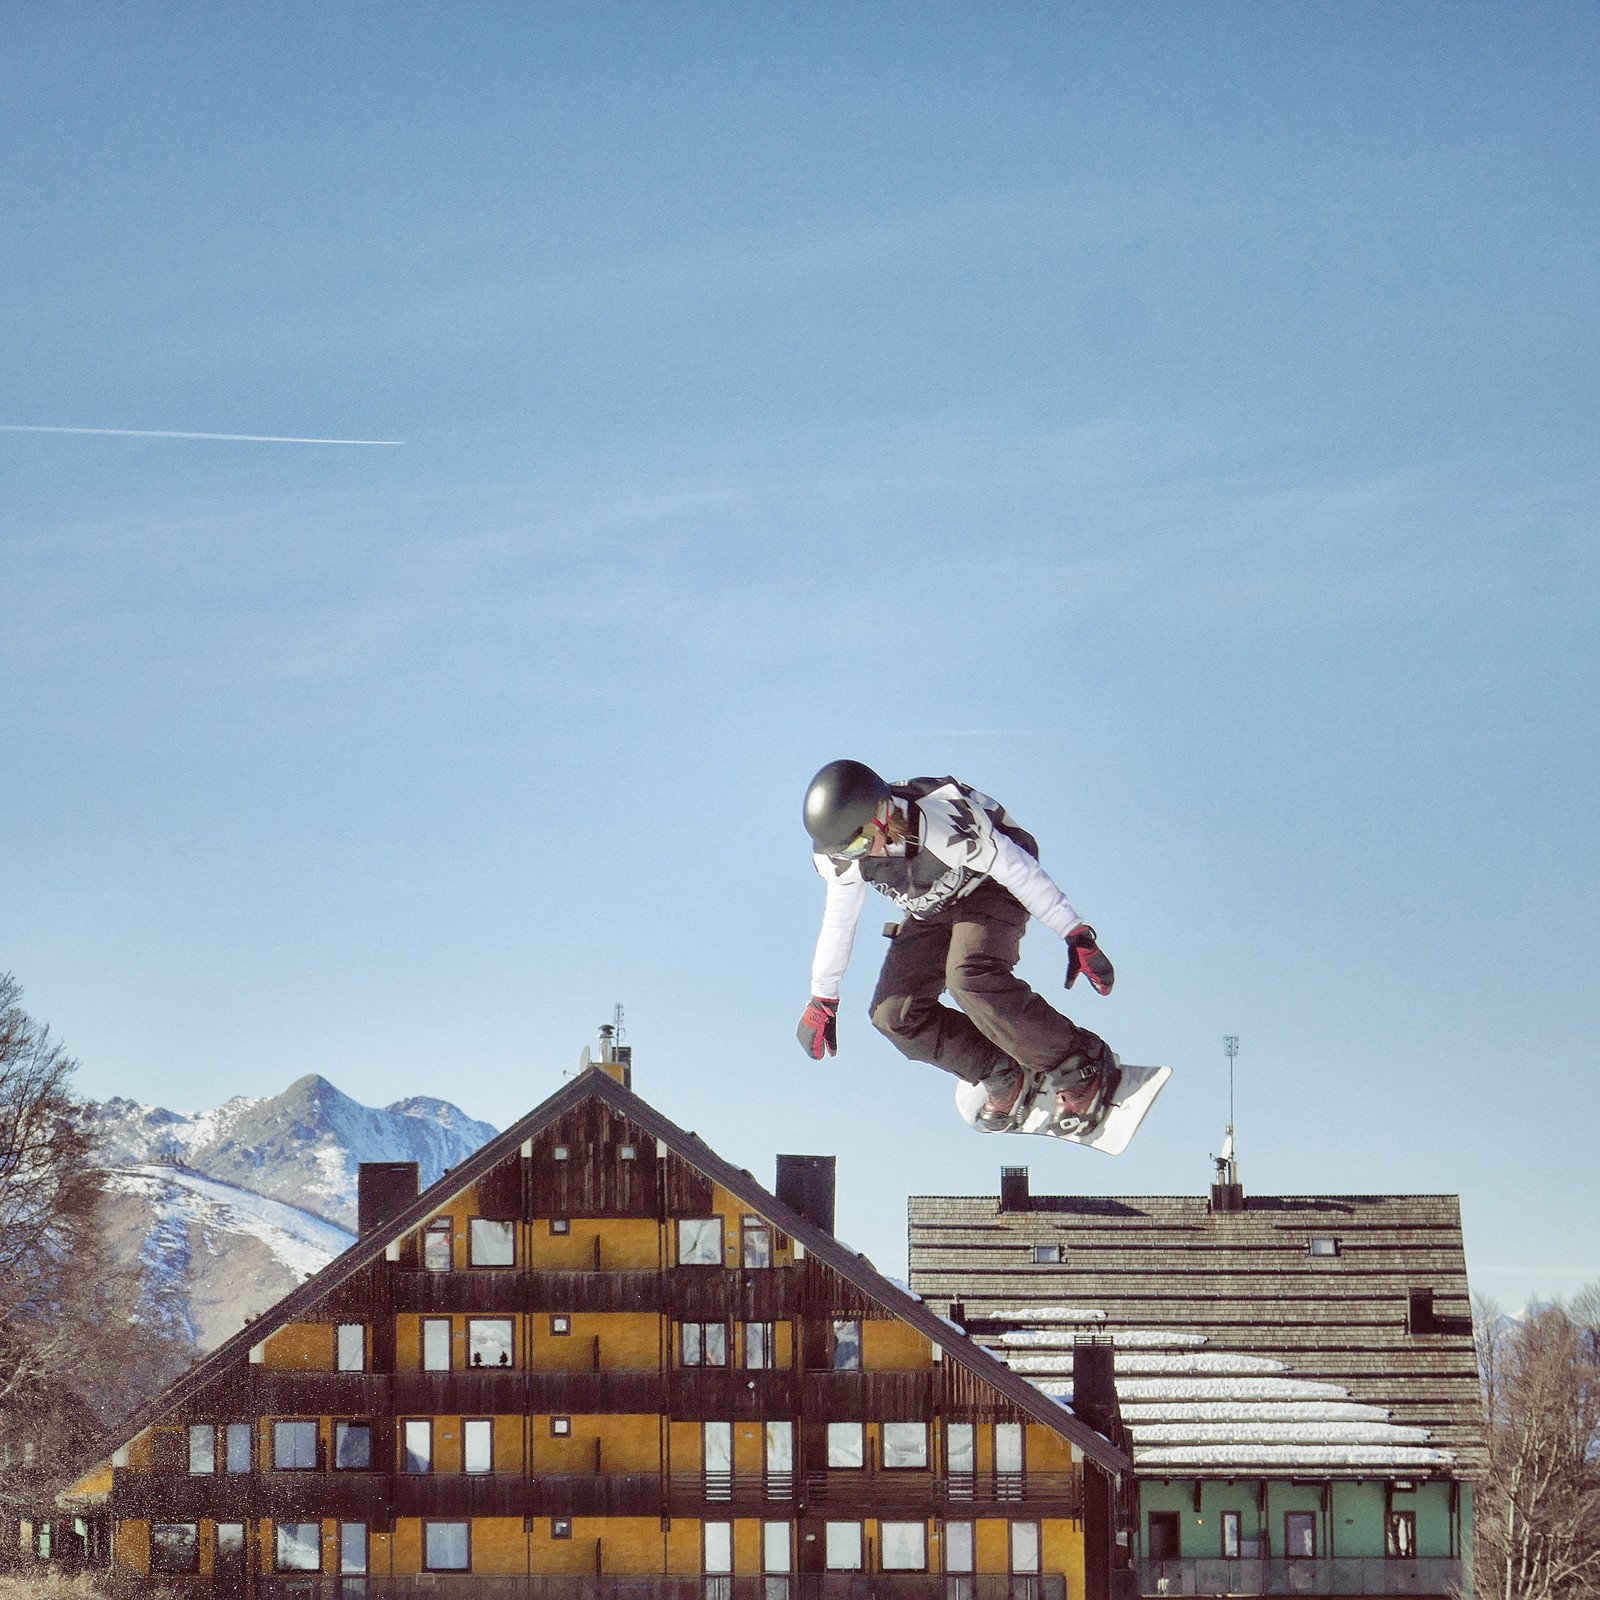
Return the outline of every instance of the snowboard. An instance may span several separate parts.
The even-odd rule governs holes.
[[[956,1090],[956,1105],[964,1120],[979,1131],[1049,1136],[1093,1148],[1112,1156],[1123,1153],[1173,1071],[1170,1067],[1121,1064],[1121,1079],[1107,1114],[1089,1133],[1064,1132],[1056,1125],[1053,1108],[1055,1090],[1048,1087],[1035,1091],[1018,1125],[1006,1130],[984,1129],[977,1120],[987,1097],[982,1085],[963,1083]]]

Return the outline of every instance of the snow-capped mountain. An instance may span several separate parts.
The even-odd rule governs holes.
[[[167,1164],[307,1210],[350,1231],[357,1225],[357,1171],[363,1161],[417,1161],[424,1188],[496,1134],[494,1126],[472,1119],[446,1101],[414,1096],[377,1109],[359,1104],[319,1075],[306,1075],[278,1095],[265,1098],[237,1097],[212,1110],[187,1115],[115,1097],[95,1108],[94,1123],[101,1140],[102,1162],[111,1169]]]
[[[152,1302],[159,1301],[201,1350],[210,1350],[355,1241],[357,1176],[362,1161],[416,1161],[426,1187],[497,1132],[446,1102],[418,1096],[381,1108],[364,1107],[315,1074],[270,1098],[238,1097],[208,1112],[178,1113],[116,1097],[91,1109],[103,1164],[109,1172],[106,1226],[120,1258],[143,1269]]]

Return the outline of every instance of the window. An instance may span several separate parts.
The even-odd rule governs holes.
[[[471,1265],[477,1267],[515,1266],[515,1247],[514,1226],[513,1222],[473,1218],[469,1222],[469,1260]]]
[[[953,1422],[946,1425],[945,1434],[947,1469],[952,1476],[960,1474],[972,1474],[975,1470],[975,1427],[973,1423]]]
[[[470,1474],[492,1473],[493,1469],[493,1419],[470,1419],[463,1422],[463,1471]]]
[[[565,1314],[553,1314],[550,1318],[549,1331],[552,1336],[570,1336],[571,1328],[570,1317]]]
[[[371,1426],[365,1422],[335,1421],[334,1426],[334,1470],[366,1470],[371,1468]]]
[[[1385,1553],[1389,1558],[1404,1559],[1415,1559],[1417,1553],[1415,1512],[1389,1512],[1386,1523]]]
[[[928,1463],[927,1444],[927,1425],[920,1422],[895,1422],[882,1424],[883,1450],[882,1461],[885,1468],[926,1468]]]
[[[550,1219],[549,1226],[549,1231],[552,1236],[570,1236],[570,1220],[563,1218]]]
[[[253,1426],[248,1423],[233,1423],[227,1425],[225,1432],[226,1471],[230,1474],[248,1474],[252,1468],[253,1446]]]
[[[775,1334],[774,1325],[766,1323],[745,1324],[744,1335],[745,1367],[751,1370],[769,1369],[775,1366]]]
[[[763,1524],[762,1547],[762,1569],[765,1576],[763,1587],[763,1600],[789,1600],[789,1575],[792,1564],[792,1541],[790,1525],[785,1522],[768,1522]]]
[[[741,1220],[741,1265],[747,1268],[766,1268],[772,1266],[772,1233],[769,1225],[760,1217],[746,1215]]]
[[[1003,1473],[1021,1473],[1024,1469],[1023,1446],[1023,1429],[1020,1423],[997,1423],[995,1427],[995,1466],[997,1471]]]
[[[364,1324],[338,1324],[336,1351],[336,1366],[338,1371],[364,1371],[366,1363],[366,1330]]]
[[[1058,1243],[1034,1244],[1033,1249],[1033,1260],[1035,1264],[1062,1264],[1065,1260],[1065,1247]]]
[[[827,1424],[828,1455],[827,1459],[829,1468],[861,1468],[864,1464],[864,1424],[852,1422]]]
[[[727,1367],[727,1326],[720,1323],[683,1323],[681,1327],[681,1364],[686,1367]]]
[[[1012,1573],[1030,1575],[1039,1573],[1040,1568],[1040,1524],[1033,1522],[1013,1522],[1010,1526],[1010,1556]]]
[[[553,1518],[551,1524],[551,1539],[556,1540],[570,1540],[572,1536],[572,1527],[571,1520],[566,1518]]]
[[[300,1523],[279,1523],[276,1528],[275,1560],[278,1571],[321,1571],[321,1526],[319,1522]]]
[[[859,1320],[835,1320],[832,1324],[831,1347],[831,1366],[834,1371],[858,1371],[862,1369],[861,1324]]]
[[[1285,1556],[1290,1559],[1310,1559],[1316,1557],[1316,1532],[1317,1514],[1309,1511],[1291,1511],[1285,1513]]]
[[[552,1156],[555,1161],[566,1161],[570,1159],[570,1147],[565,1144],[556,1144],[552,1150]]]
[[[732,1423],[725,1421],[705,1422],[702,1426],[703,1456],[703,1469],[707,1484],[707,1498],[725,1499],[731,1495],[732,1455]]]
[[[347,1523],[340,1524],[339,1569],[342,1575],[365,1575],[368,1570],[368,1526],[364,1523]]]
[[[708,1521],[703,1524],[703,1572],[709,1575],[731,1573],[733,1564],[732,1523],[723,1521]]]
[[[944,1544],[945,1569],[950,1573],[970,1573],[974,1571],[974,1524],[969,1521],[946,1522]]]
[[[273,1447],[274,1467],[278,1470],[315,1470],[317,1463],[318,1424],[314,1421],[278,1421],[273,1424]]]
[[[1224,1559],[1239,1559],[1241,1555],[1241,1522],[1240,1513],[1233,1511],[1224,1511],[1221,1515],[1221,1554]]]
[[[862,1567],[862,1525],[858,1522],[830,1522],[825,1524],[825,1563],[828,1571],[859,1571]]]
[[[514,1325],[510,1319],[471,1318],[468,1322],[469,1363],[471,1367],[511,1367],[514,1362]]]
[[[217,1522],[215,1526],[215,1554],[214,1575],[219,1577],[243,1573],[245,1558],[245,1529],[243,1523]]]
[[[463,1521],[425,1521],[424,1526],[424,1565],[428,1571],[465,1571],[470,1569],[470,1523]]]
[[[926,1528],[924,1523],[883,1521],[880,1525],[880,1563],[883,1571],[921,1571],[926,1569]]]
[[[192,1573],[198,1571],[199,1544],[197,1524],[154,1523],[151,1529],[150,1565],[152,1572],[167,1573]]]
[[[451,1324],[448,1318],[424,1318],[421,1325],[422,1338],[421,1343],[422,1369],[426,1371],[448,1371],[451,1366]]]
[[[437,1218],[428,1224],[423,1233],[423,1267],[430,1271],[450,1271],[453,1264],[452,1239],[452,1227],[450,1218]]]
[[[213,1475],[217,1469],[216,1430],[213,1425],[191,1425],[188,1430],[188,1470],[191,1475]]]
[[[636,1159],[636,1146],[632,1144],[624,1144],[618,1147],[619,1160],[632,1161]]]
[[[680,1265],[721,1265],[723,1253],[723,1224],[720,1216],[707,1219],[683,1219],[678,1222],[678,1261]]]
[[[793,1476],[793,1423],[788,1421],[767,1421],[764,1431],[764,1465],[768,1480],[767,1491],[771,1498],[785,1498],[792,1492]]]
[[[432,1473],[432,1422],[428,1419],[408,1419],[403,1422],[403,1469],[406,1473],[419,1474]]]
[[[1330,1236],[1312,1236],[1309,1241],[1309,1254],[1315,1258],[1333,1258],[1338,1256],[1340,1252],[1338,1238]]]
[[[551,1437],[570,1437],[572,1432],[571,1418],[566,1416],[553,1416],[551,1420]]]

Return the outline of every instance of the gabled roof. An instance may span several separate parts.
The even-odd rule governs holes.
[[[911,1283],[938,1309],[960,1300],[968,1330],[1051,1394],[1070,1394],[1070,1365],[1061,1355],[1074,1336],[1097,1333],[1115,1341],[1117,1386],[1138,1472],[1157,1475],[1476,1476],[1482,1462],[1478,1380],[1458,1204],[1454,1196],[1249,1196],[1243,1212],[1216,1212],[1199,1196],[1031,1196],[1025,1208],[1005,1209],[994,1197],[913,1196],[909,1202]],[[1433,1316],[1426,1331],[1410,1326],[1411,1291],[1431,1290]],[[1061,1260],[1035,1260],[1035,1246],[1061,1247]]]
[[[518,1151],[522,1145],[590,1099],[598,1100],[645,1130],[693,1168],[779,1228],[875,1303],[927,1336],[937,1348],[1035,1420],[1070,1439],[1088,1459],[1115,1475],[1132,1466],[1124,1453],[1055,1399],[1050,1399],[902,1287],[879,1273],[865,1256],[856,1253],[781,1202],[746,1171],[729,1165],[691,1132],[684,1130],[596,1066],[584,1072],[442,1177],[411,1202],[248,1325],[118,1425],[92,1460],[101,1460],[249,1356],[250,1350],[277,1330],[311,1312],[329,1292],[383,1256],[388,1245],[420,1227],[446,1203]]]

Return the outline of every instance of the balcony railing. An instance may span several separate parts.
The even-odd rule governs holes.
[[[672,1474],[671,1495],[675,1508],[725,1503],[741,1507],[792,1501],[808,1507],[935,1507],[972,1516],[992,1507],[1006,1508],[1026,1504],[1031,1512],[1073,1517],[1082,1515],[1083,1485],[1081,1473],[959,1473],[946,1475],[913,1469],[837,1469],[803,1474],[706,1472]]]
[[[1462,1562],[1448,1558],[1387,1559],[1381,1558],[1291,1559],[1286,1558],[1234,1560],[1186,1558],[1177,1560],[1138,1562],[1140,1593],[1145,1596],[1240,1596],[1255,1595],[1420,1596],[1443,1597],[1456,1591],[1463,1582]]]
[[[657,1574],[609,1574],[601,1576],[427,1573],[404,1577],[338,1577],[317,1574],[260,1576],[252,1581],[255,1600],[461,1600],[1069,1600],[1063,1575],[950,1575],[919,1573],[824,1573],[758,1576],[686,1576]],[[246,1593],[240,1582],[162,1574],[160,1586],[188,1600],[238,1600]]]

